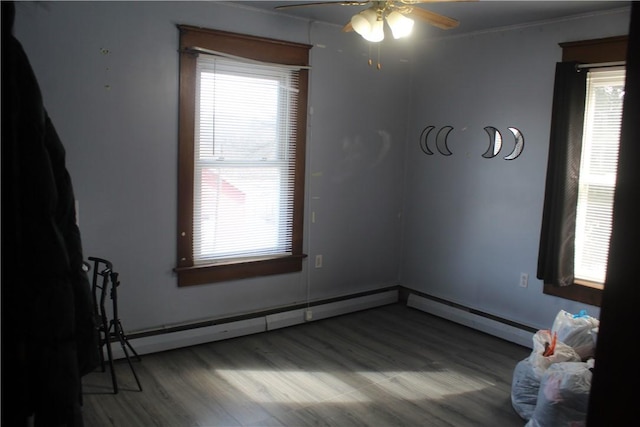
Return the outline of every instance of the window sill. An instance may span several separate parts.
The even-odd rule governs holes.
[[[544,284],[543,289],[544,294],[550,295],[587,304],[599,307],[601,306],[603,288],[592,283],[589,283],[580,281],[568,286],[557,286],[546,284]]]
[[[178,274],[178,286],[182,287],[250,278],[255,277],[290,273],[302,270],[302,260],[307,257],[304,253],[300,255],[295,255],[237,262],[222,263],[192,266],[188,267],[178,267],[173,270]]]

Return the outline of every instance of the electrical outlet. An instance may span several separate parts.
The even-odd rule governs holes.
[[[321,268],[323,264],[323,256],[319,254],[315,256],[315,268]]]
[[[307,321],[311,321],[313,317],[313,314],[311,309],[307,309],[305,312],[305,320]]]
[[[528,274],[526,273],[521,273],[520,276],[519,286],[523,288],[526,288],[528,285]]]

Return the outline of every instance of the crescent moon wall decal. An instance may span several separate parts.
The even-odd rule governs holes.
[[[486,152],[481,156],[487,158],[492,158],[496,156],[500,151],[502,147],[502,136],[498,129],[492,126],[488,126],[484,128],[489,136],[490,142],[489,146]]]
[[[432,155],[434,154],[428,147],[427,142],[427,138],[429,134],[435,127],[436,126],[426,126],[421,133],[420,138],[420,146],[423,152],[428,155]]]
[[[452,126],[446,126],[441,128],[438,132],[436,139],[436,147],[440,153],[446,156],[449,156],[453,154],[449,149],[447,143],[447,139],[449,134],[453,128]]]
[[[523,152],[524,146],[524,137],[521,131],[514,127],[507,128],[511,131],[514,136],[515,140],[515,145],[513,151],[503,158],[506,160],[512,160],[518,157]]]

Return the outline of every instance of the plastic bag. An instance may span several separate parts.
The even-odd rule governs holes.
[[[538,330],[533,337],[533,350],[529,358],[535,374],[539,379],[552,364],[562,362],[578,362],[582,360],[576,351],[571,347],[558,339],[554,340],[553,336],[550,330]],[[548,351],[552,348],[551,352]]]
[[[529,359],[524,359],[517,364],[514,370],[511,391],[511,399],[512,405],[517,414],[526,421],[530,419],[536,406],[541,379],[535,373]]]
[[[555,363],[570,361],[580,362],[580,357],[572,348],[556,339],[550,330],[539,330],[533,337],[533,349],[529,357],[521,361],[516,365],[512,379],[511,398],[512,405],[517,414],[525,420],[530,419],[537,403],[539,389],[542,377],[550,366]]]
[[[556,333],[558,340],[573,348],[583,361],[595,355],[595,351],[597,335],[597,329],[599,326],[599,320],[590,316],[583,310],[579,313],[574,315],[562,309],[557,315],[551,329],[552,333]]]
[[[561,362],[551,365],[545,373],[541,381],[536,406],[530,419],[524,427],[574,427],[585,426],[592,375],[591,369],[593,365],[589,362]]]

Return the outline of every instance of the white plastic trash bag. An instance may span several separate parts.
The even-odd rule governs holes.
[[[593,367],[592,360],[588,362],[560,362],[549,366],[541,381],[536,406],[530,419],[524,427],[578,427],[585,426],[592,375],[591,368]]]
[[[570,361],[577,362],[581,360],[579,355],[570,347],[554,338],[550,330],[538,330],[533,337],[533,349],[530,355],[516,365],[512,379],[511,396],[512,405],[517,414],[525,420],[529,420],[536,406],[542,377],[550,366],[555,363]]]
[[[573,348],[580,357],[583,362],[595,355],[595,351],[597,336],[597,329],[599,326],[599,320],[588,315],[584,309],[577,314],[572,314],[564,310],[560,310],[555,319],[550,332],[557,334],[557,339],[567,345]]]
[[[549,330],[538,330],[533,337],[533,350],[529,358],[533,369],[538,378],[541,378],[545,372],[552,364],[562,362],[577,362],[582,360],[574,349],[555,337]]]
[[[529,420],[533,414],[537,401],[541,378],[536,375],[528,358],[519,362],[514,369],[511,391],[511,399],[512,405],[517,414],[525,420]]]

